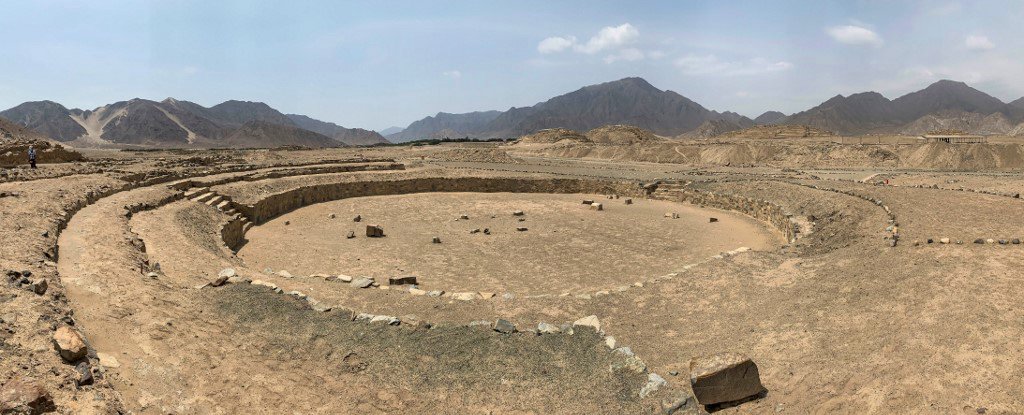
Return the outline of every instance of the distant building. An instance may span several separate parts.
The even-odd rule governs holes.
[[[930,134],[926,134],[921,137],[928,141],[937,141],[952,144],[964,144],[987,143],[987,137],[979,135],[952,135]]]

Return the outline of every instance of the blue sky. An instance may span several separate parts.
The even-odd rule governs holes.
[[[836,95],[873,90],[892,98],[923,87],[939,79],[962,80],[1007,102],[1024,94],[1024,1],[666,1],[660,2],[552,1],[102,1],[1,1],[0,36],[4,45],[0,67],[0,108],[8,108],[24,101],[50,99],[72,107],[88,108],[135,97],[159,100],[171,96],[210,106],[228,99],[263,101],[286,113],[300,113],[346,126],[376,129],[402,125],[437,112],[463,112],[531,105],[582,86],[640,75],[657,87],[676,91],[711,109],[736,111],[752,117],[766,110],[801,111]]]

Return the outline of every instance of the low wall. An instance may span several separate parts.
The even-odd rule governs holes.
[[[710,207],[738,212],[770,224],[785,235],[787,241],[794,242],[797,232],[790,216],[781,206],[770,202],[737,195],[699,190],[682,186],[673,188],[672,197],[661,197],[661,199],[688,203],[703,207]]]
[[[237,251],[241,247],[245,240],[245,224],[250,223],[242,217],[236,217],[229,220],[221,226],[221,237],[226,246],[233,251]]]
[[[308,205],[354,197],[433,192],[481,192],[490,193],[501,192],[524,193],[580,193],[617,194],[629,197],[639,197],[646,194],[638,183],[591,180],[563,179],[539,179],[483,178],[472,177],[468,178],[427,178],[319,184],[290,190],[269,196],[251,205],[240,205],[239,210],[255,224],[261,224],[280,215]]]

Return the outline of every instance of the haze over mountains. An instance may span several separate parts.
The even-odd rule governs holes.
[[[603,125],[618,124],[636,125],[664,136],[708,137],[756,125],[775,124],[805,125],[842,134],[888,133],[920,134],[937,129],[952,128],[980,134],[1024,134],[1024,97],[1008,104],[960,82],[941,80],[922,90],[891,100],[875,92],[858,93],[847,96],[838,95],[811,109],[788,116],[778,111],[768,111],[753,120],[735,113],[712,111],[677,93],[658,89],[641,78],[626,78],[621,80],[585,87],[530,107],[512,108],[505,112],[492,111],[457,114],[441,113],[412,123],[402,132],[387,136],[395,142],[423,138],[460,137],[488,138],[495,137],[514,137],[548,128],[567,128],[579,131],[586,131]]]
[[[195,103],[168,98],[159,102],[137,98],[106,105],[92,110],[70,109],[51,101],[27,102],[1,112],[0,116],[58,141],[80,146],[205,147],[271,147],[287,145],[314,147],[329,147],[347,145],[367,145],[387,142],[379,133],[361,129],[350,129],[297,114],[285,115],[264,103],[232,100],[207,108]]]
[[[787,116],[778,111],[767,111],[753,120],[737,113],[712,111],[675,92],[656,88],[643,79],[635,77],[584,87],[531,106],[500,111],[482,111],[459,114],[441,113],[414,122],[404,129],[393,127],[385,130],[392,141],[440,138],[512,138],[551,128],[585,131],[608,125],[633,125],[667,137],[712,137],[758,125],[802,125],[846,135],[869,134],[919,134],[942,129],[953,129],[979,134],[1024,135],[1024,98],[1007,103],[960,82],[941,80],[923,89],[891,100],[876,92],[856,93],[848,96],[838,95],[810,109]],[[382,135],[370,130],[344,127],[298,114],[284,114],[264,103],[231,100],[208,108],[191,102],[168,98],[159,102],[141,99],[117,102],[91,110],[70,109],[51,101],[27,102],[0,113],[1,117],[55,140],[77,146],[209,147],[270,147],[286,145],[317,147],[348,145],[370,145],[388,142]]]

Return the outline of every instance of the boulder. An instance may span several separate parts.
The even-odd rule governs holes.
[[[495,331],[504,334],[511,334],[516,332],[516,328],[513,323],[503,319],[497,319],[494,324],[493,329]]]
[[[219,272],[218,277],[223,277],[228,278],[236,276],[236,270],[232,268],[225,268]]]
[[[594,203],[590,205],[590,209],[593,210],[602,211],[603,209],[603,204],[599,203]]]
[[[709,405],[737,401],[763,393],[765,389],[760,380],[757,365],[746,356],[736,353],[723,353],[718,355],[694,357],[690,362],[690,383],[695,396],[698,402],[704,405]]]
[[[627,198],[625,199],[624,200],[624,204],[629,205],[633,204],[633,200],[631,198]]]
[[[48,288],[48,284],[47,280],[43,279],[37,279],[31,284],[31,288],[34,293],[38,295],[42,295],[45,294]]]
[[[53,340],[54,346],[64,360],[68,362],[75,362],[85,357],[88,351],[84,340],[80,334],[72,328],[67,326],[62,326],[56,330],[53,336]]]
[[[366,225],[366,237],[384,237],[384,231],[382,227],[378,225]]]
[[[417,285],[417,277],[412,275],[408,276],[396,277],[389,277],[389,285]]]
[[[45,388],[33,379],[20,375],[0,387],[0,413],[5,414],[39,414],[56,410],[52,397]]]
[[[599,320],[596,315],[591,315],[577,320],[573,324],[573,328],[587,327],[592,329],[596,332],[601,333],[601,325]]]
[[[373,278],[367,277],[360,277],[352,280],[351,283],[352,286],[358,288],[367,288],[371,286],[374,282]]]

